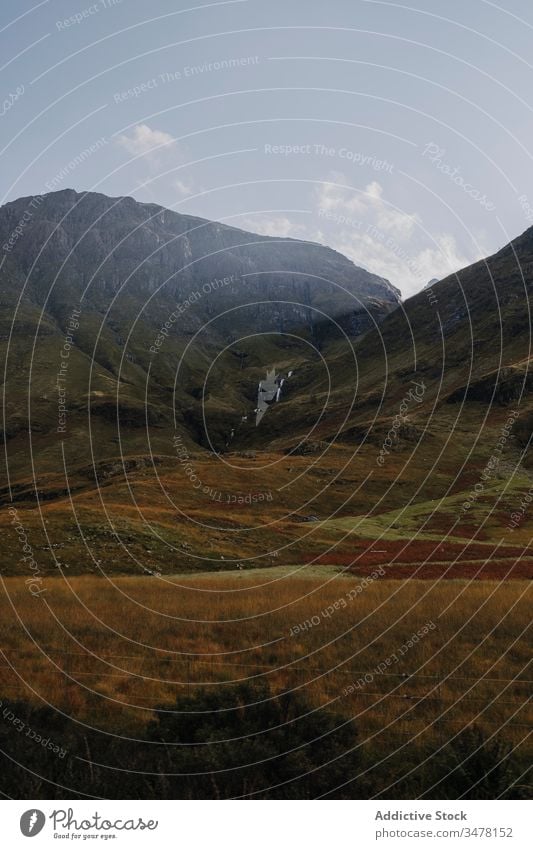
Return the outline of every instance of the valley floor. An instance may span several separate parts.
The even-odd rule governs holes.
[[[459,784],[441,784],[461,760],[454,746],[466,745],[464,734],[473,735],[485,760],[475,766],[482,793],[511,795],[528,782],[523,776],[531,760],[530,738],[533,721],[530,633],[531,584],[524,581],[423,581],[340,574],[330,567],[317,567],[312,574],[281,566],[272,569],[156,578],[46,577],[40,597],[32,596],[22,578],[3,578],[0,611],[0,644],[3,668],[0,694],[4,707],[2,740],[7,753],[25,743],[25,735],[13,735],[9,713],[24,713],[26,725],[51,736],[42,705],[53,708],[53,740],[67,752],[63,765],[69,792],[48,785],[46,778],[56,774],[57,757],[48,752],[39,767],[40,783],[31,788],[34,795],[110,795],[110,778],[121,781],[122,770],[140,768],[131,742],[127,752],[106,748],[105,781],[96,787],[91,758],[106,739],[136,740],[152,728],[155,707],[170,712],[184,705],[206,711],[227,703],[239,687],[259,689],[263,701],[289,691],[315,717],[332,717],[335,729],[350,721],[357,758],[349,763],[350,795],[396,797],[453,798]],[[195,749],[193,772],[209,770],[211,746]],[[155,795],[181,791],[156,785]],[[319,784],[311,783],[305,794],[318,795]],[[254,793],[262,794],[266,787],[256,778]],[[92,749],[83,754],[87,733]],[[502,786],[489,783],[497,774]],[[170,755],[165,768],[174,772]]]

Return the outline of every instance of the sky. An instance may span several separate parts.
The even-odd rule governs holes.
[[[407,298],[427,284],[496,251],[533,224],[533,4],[528,0],[413,0],[413,4],[381,0],[233,0],[206,3],[190,0],[44,0],[3,0],[0,9],[0,157],[2,180],[0,205],[16,198],[69,188],[134,198],[264,234],[300,238],[329,245],[372,272],[388,278]]]

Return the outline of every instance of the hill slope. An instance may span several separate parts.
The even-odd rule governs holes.
[[[533,479],[529,453],[533,414],[530,398],[530,304],[533,279],[533,229],[500,252],[433,285],[394,310],[396,294],[369,274],[358,287],[356,267],[330,250],[289,240],[270,240],[204,222],[197,226],[221,247],[218,255],[196,242],[197,225],[156,208],[89,195],[81,199],[69,192],[44,198],[1,269],[3,300],[1,340],[5,355],[5,445],[9,480],[0,497],[18,504],[45,569],[176,572],[207,568],[315,562],[364,572],[384,562],[398,573],[491,575],[533,574],[526,509],[512,527]],[[259,384],[272,369],[284,381],[280,397],[255,426]],[[5,568],[16,562],[16,540],[11,533]],[[4,235],[21,213],[20,206],[4,220]],[[49,220],[56,200],[55,223],[69,213],[56,232]],[[54,235],[41,254],[39,246],[52,227]],[[141,246],[129,233],[137,227]]]
[[[32,198],[23,198],[0,208],[0,242],[4,249],[0,280],[3,309],[0,314],[0,337],[6,369],[7,418],[3,434],[8,441],[28,430],[28,405],[35,436],[53,433],[58,417],[58,374],[63,364],[70,426],[63,439],[90,461],[81,432],[86,427],[85,413],[90,410],[100,440],[107,442],[106,458],[115,455],[109,440],[121,438],[108,427],[116,419],[129,451],[149,451],[149,446],[138,437],[147,419],[154,426],[177,424],[188,439],[204,445],[199,406],[207,371],[215,360],[223,367],[222,389],[240,408],[252,402],[249,385],[243,397],[235,380],[252,345],[256,354],[247,360],[259,369],[253,376],[253,384],[272,357],[284,359],[287,346],[308,354],[316,323],[359,310],[370,299],[377,299],[384,314],[398,304],[399,293],[385,280],[360,269],[342,255],[324,246],[288,239],[268,238],[125,198],[112,199],[94,192],[80,195],[68,190]]]

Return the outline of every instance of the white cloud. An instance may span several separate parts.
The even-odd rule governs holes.
[[[133,156],[140,156],[145,155],[150,157],[164,149],[175,141],[172,135],[164,131],[151,129],[147,124],[140,124],[135,126],[129,135],[125,134],[119,135],[116,142],[125,149]]]
[[[393,207],[386,201],[382,186],[375,180],[360,191],[346,187],[347,179],[342,173],[335,172],[330,175],[330,181],[323,183],[316,193],[317,211],[321,218],[321,227],[312,238],[337,249],[359,265],[374,273],[387,278],[394,285],[401,289],[404,299],[416,293],[433,277],[440,279],[477,260],[488,253],[483,247],[465,253],[458,246],[455,238],[450,233],[428,234],[422,229],[419,215]]]
[[[173,177],[173,171],[179,166],[183,166],[183,151],[174,138],[170,133],[152,128],[145,124],[140,124],[135,126],[129,134],[122,134],[117,137],[116,143],[133,157],[141,157],[141,161],[144,165],[144,174],[148,173],[148,177],[143,176],[139,179],[139,183],[151,201],[157,202],[158,198],[153,190],[153,186],[160,178],[164,180],[166,189],[173,190],[174,194],[170,193],[168,201],[170,205],[177,199],[183,199],[199,191],[190,177]]]
[[[299,238],[306,238],[306,230],[304,226],[297,224],[286,216],[268,216],[261,214],[244,218],[237,217],[235,220],[235,226],[248,231],[262,235],[282,237]]]
[[[173,185],[177,192],[181,197],[186,197],[192,195],[194,191],[191,181],[186,181],[179,179],[173,180]]]
[[[260,234],[309,240],[332,247],[345,255],[357,265],[385,278],[402,291],[402,297],[407,298],[419,291],[434,277],[441,279],[479,259],[489,252],[483,245],[478,249],[474,245],[462,250],[451,233],[426,233],[418,213],[397,208],[387,201],[383,186],[377,181],[372,181],[360,190],[349,187],[347,177],[339,172],[332,172],[327,180],[321,183],[313,192],[314,215],[307,216],[304,224],[297,224],[287,213],[274,214],[260,213],[234,218],[235,226]]]
[[[402,238],[409,237],[420,223],[418,216],[396,208],[385,200],[383,196],[383,187],[376,181],[372,181],[362,190],[358,190],[347,185],[347,178],[340,172],[332,172],[330,181],[322,183],[317,191],[317,199],[319,208],[329,211],[341,211],[346,215],[355,216],[366,225],[370,223],[387,233],[392,233]]]
[[[362,265],[370,271],[388,279],[391,283],[401,289],[403,298],[408,298],[423,288],[431,278],[441,279],[481,258],[487,252],[474,250],[471,254],[463,253],[458,247],[456,241],[450,233],[439,234],[433,238],[431,245],[420,249],[417,245],[404,244],[394,239],[387,239],[383,241],[372,231],[372,235],[344,230],[326,241],[354,261],[358,265]]]

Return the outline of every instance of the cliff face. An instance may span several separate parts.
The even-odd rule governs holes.
[[[15,201],[0,208],[0,350],[6,365],[6,414],[2,432],[16,467],[25,470],[31,427],[32,449],[48,470],[61,467],[60,447],[63,441],[77,463],[88,462],[94,450],[107,460],[119,450],[144,456],[158,450],[167,455],[174,431],[194,445],[224,447],[243,410],[255,407],[254,390],[266,367],[315,359],[319,328],[333,327],[335,319],[356,313],[379,301],[382,317],[396,307],[400,294],[385,280],[369,273],[330,248],[295,240],[264,237],[127,198],[112,199],[96,193],[79,194],[69,190]],[[98,434],[96,446],[90,444],[89,434]]]
[[[373,296],[395,307],[401,294],[386,280],[355,266],[349,259],[327,247],[297,240],[259,236],[214,222],[172,212],[156,205],[141,204],[128,197],[113,199],[97,193],[80,194],[67,190],[33,198],[23,198],[0,208],[0,241],[6,255],[4,272],[20,282],[28,275],[28,294],[41,305],[47,297],[50,310],[67,295],[71,301],[81,296],[96,309],[106,308],[115,299],[138,302],[139,309],[150,309],[152,304],[195,299],[194,315],[204,323],[224,311],[231,310],[218,325],[237,331],[253,322],[256,330],[278,331],[313,323],[356,309]]]

